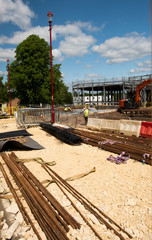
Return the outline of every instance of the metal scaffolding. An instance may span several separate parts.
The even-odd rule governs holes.
[[[106,79],[95,81],[91,80],[87,80],[75,82],[72,83],[72,89],[73,99],[74,105],[83,105],[88,104],[93,105],[91,104],[100,105],[117,105],[119,104],[119,100],[127,98],[127,92],[135,90],[136,86],[143,82],[143,81],[147,79],[152,78],[152,74],[148,74],[150,75],[145,75],[126,78],[118,79],[120,78]],[[146,102],[151,102],[151,85],[149,85],[141,91],[141,101],[144,106],[145,101]]]

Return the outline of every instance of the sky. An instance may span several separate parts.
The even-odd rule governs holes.
[[[73,82],[91,80],[97,80],[127,77],[145,75],[152,73],[151,55],[152,51],[151,35],[152,31],[150,8],[150,0],[60,0],[0,0],[0,75],[5,76],[3,81],[7,81],[7,70],[6,72],[7,59],[10,59],[10,63],[15,60],[15,50],[18,44],[27,38],[30,34],[35,34],[44,39],[50,44],[49,27],[47,14],[50,10],[53,14],[52,29],[52,43],[54,60],[53,64],[61,64],[61,70],[64,83],[71,88]]]

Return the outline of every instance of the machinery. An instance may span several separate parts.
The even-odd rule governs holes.
[[[152,83],[152,79],[149,79],[145,80],[140,84],[136,87],[136,90],[132,92],[133,91],[128,92],[127,97],[127,99],[119,100],[119,107],[118,111],[120,112],[124,109],[133,109],[137,108],[141,105],[140,96],[140,91],[145,87],[151,83]]]

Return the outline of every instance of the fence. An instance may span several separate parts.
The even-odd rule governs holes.
[[[16,121],[16,123],[17,127],[22,128],[27,128],[29,126],[39,125],[40,123],[45,122],[51,122],[52,120],[52,109],[50,108],[22,108],[24,109],[19,109],[18,111],[14,113]],[[60,114],[58,109],[54,109],[55,113],[55,122],[59,122],[60,118]]]
[[[8,107],[1,107],[0,110],[2,113],[8,113],[6,114],[10,115],[10,112],[13,116],[15,111],[16,112],[19,108],[18,106],[16,107],[10,107],[12,108]]]

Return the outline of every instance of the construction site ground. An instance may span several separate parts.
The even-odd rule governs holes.
[[[23,151],[14,151],[18,158],[35,158],[39,157],[48,162],[55,161],[56,165],[50,167],[64,179],[86,172],[94,168],[97,170],[84,177],[70,182],[69,183],[106,214],[133,236],[133,239],[140,240],[152,240],[152,166],[143,163],[129,159],[126,164],[116,164],[106,160],[111,154],[116,157],[116,154],[82,143],[81,145],[75,146],[69,145],[58,140],[53,136],[42,130],[40,126],[28,128],[27,131],[32,134],[31,138],[35,140],[45,148],[41,150]],[[77,218],[77,220],[80,222],[81,226],[80,230],[70,230],[68,236],[70,240],[94,240],[98,239],[82,220]],[[108,230],[104,225],[100,224],[91,217],[91,214],[88,213],[87,218],[94,226],[104,240],[119,240],[119,237],[114,235],[112,231]],[[51,178],[38,162],[29,162],[25,164],[32,173],[41,181],[49,179]],[[12,239],[29,239],[37,239],[31,229],[23,229],[24,222],[21,227],[14,232]],[[14,117],[9,119],[0,119],[0,133],[4,132],[17,130]],[[73,215],[73,210],[65,198],[62,194],[54,189],[53,184],[51,184],[46,188],[52,192],[61,204]],[[71,116],[71,127],[86,128],[83,117],[81,116],[73,119]],[[61,119],[62,124],[68,124],[70,117],[66,116]],[[0,186],[4,185],[4,180],[0,172]],[[1,215],[1,228],[3,228],[4,220]],[[4,162],[0,156],[0,162]],[[2,199],[0,201],[8,201]]]

